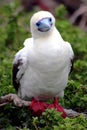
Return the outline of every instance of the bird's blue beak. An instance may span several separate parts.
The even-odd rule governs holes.
[[[50,30],[53,23],[52,24],[52,19],[47,17],[48,18],[44,18],[37,22],[36,25],[37,26],[39,31],[44,32],[46,32]]]

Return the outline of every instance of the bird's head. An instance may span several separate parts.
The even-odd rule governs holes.
[[[40,11],[36,13],[32,16],[30,23],[30,27],[32,35],[35,39],[36,38],[43,36],[41,37],[47,36],[51,33],[55,25],[55,18],[54,17],[50,12],[46,11]]]

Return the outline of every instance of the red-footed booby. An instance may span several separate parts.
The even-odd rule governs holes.
[[[72,63],[74,56],[74,54],[71,46],[69,42],[65,41],[64,41],[59,32],[56,28],[55,25],[55,19],[53,15],[50,12],[46,11],[39,11],[33,15],[30,21],[30,28],[32,36],[32,37],[25,40],[24,43],[24,48],[18,51],[16,55],[15,56],[13,64],[13,74],[12,78],[13,80],[13,84],[15,88],[18,92],[18,96],[22,98],[23,99],[31,100],[33,98],[39,102],[40,101],[45,101],[52,98],[61,97],[59,96],[63,97],[64,95],[64,90],[67,85],[68,79],[69,74],[72,67]],[[36,105],[38,104],[35,101]]]

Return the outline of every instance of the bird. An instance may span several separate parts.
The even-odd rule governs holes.
[[[54,101],[56,104],[56,99],[59,97],[63,97],[64,95],[64,91],[67,85],[68,79],[69,74],[73,67],[74,52],[69,42],[63,40],[63,39],[60,33],[57,29],[55,25],[55,18],[50,12],[46,11],[39,11],[34,14],[33,15],[30,20],[30,30],[32,37],[28,38],[24,41],[24,47],[16,53],[16,54],[13,61],[12,78],[14,88],[15,88],[18,93],[18,96],[23,99],[30,100],[34,99],[35,103],[39,102],[40,101],[41,103],[50,99],[55,99]]]

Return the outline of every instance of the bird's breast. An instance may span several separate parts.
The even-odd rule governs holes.
[[[67,52],[66,50],[66,53],[64,49],[56,48],[54,47],[52,51],[52,48],[51,48],[45,51],[45,50],[34,51],[30,54],[29,55],[29,66],[26,71],[21,81],[23,93],[25,95],[27,95],[27,97],[33,97],[31,96],[40,97],[38,98],[42,97],[44,100],[45,96],[47,98],[49,98],[55,95],[59,92],[63,90],[67,83],[69,70],[68,71],[69,62]]]
[[[35,50],[30,54],[29,55],[29,60],[30,60],[29,62],[32,67],[37,70],[44,73],[49,73],[54,72],[58,71],[56,72],[60,71],[61,68],[67,65],[69,61],[68,50],[67,50],[62,46],[54,45],[50,46],[50,45],[48,46],[44,45],[42,46],[39,48],[38,48]]]

